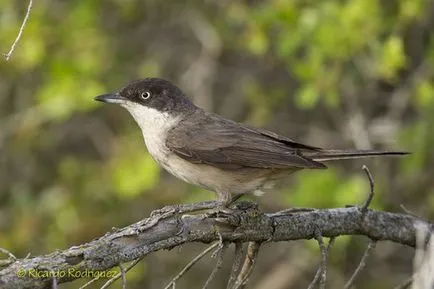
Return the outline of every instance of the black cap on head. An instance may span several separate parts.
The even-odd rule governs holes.
[[[158,78],[147,78],[133,81],[121,89],[118,93],[112,94],[107,94],[96,97],[95,100],[111,103],[116,103],[120,104],[132,102],[155,109],[162,112],[179,113],[185,112],[196,109],[196,107],[183,93],[177,86],[166,80]]]

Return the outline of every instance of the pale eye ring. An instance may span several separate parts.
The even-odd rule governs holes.
[[[149,91],[145,91],[147,92],[143,92],[140,94],[140,98],[144,100],[146,100],[150,98],[151,94]]]

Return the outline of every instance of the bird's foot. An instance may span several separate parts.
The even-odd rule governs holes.
[[[252,202],[246,201],[240,201],[242,202],[233,203],[228,206],[228,204],[224,202],[220,202],[218,206],[204,213],[204,218],[214,218],[217,223],[225,225],[237,226],[239,224],[241,215],[248,211],[254,210],[258,210],[257,204]]]

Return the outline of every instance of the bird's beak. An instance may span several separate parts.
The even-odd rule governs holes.
[[[118,93],[110,93],[112,94],[108,94],[100,95],[94,98],[94,100],[103,102],[108,103],[121,104],[125,102],[125,98],[124,98]]]

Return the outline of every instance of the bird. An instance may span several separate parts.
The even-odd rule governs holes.
[[[96,96],[95,100],[106,103],[117,104],[126,109],[136,121],[142,132],[145,144],[149,153],[158,164],[174,176],[188,183],[196,185],[216,193],[216,200],[219,205],[226,207],[239,197],[245,194],[259,192],[273,188],[275,184],[292,173],[305,169],[327,169],[326,162],[336,160],[389,155],[404,155],[408,152],[398,151],[343,149],[328,149],[305,144],[265,129],[252,127],[223,117],[215,113],[208,112],[197,106],[174,84],[167,80],[159,78],[145,78],[132,81],[117,91],[112,93]]]

